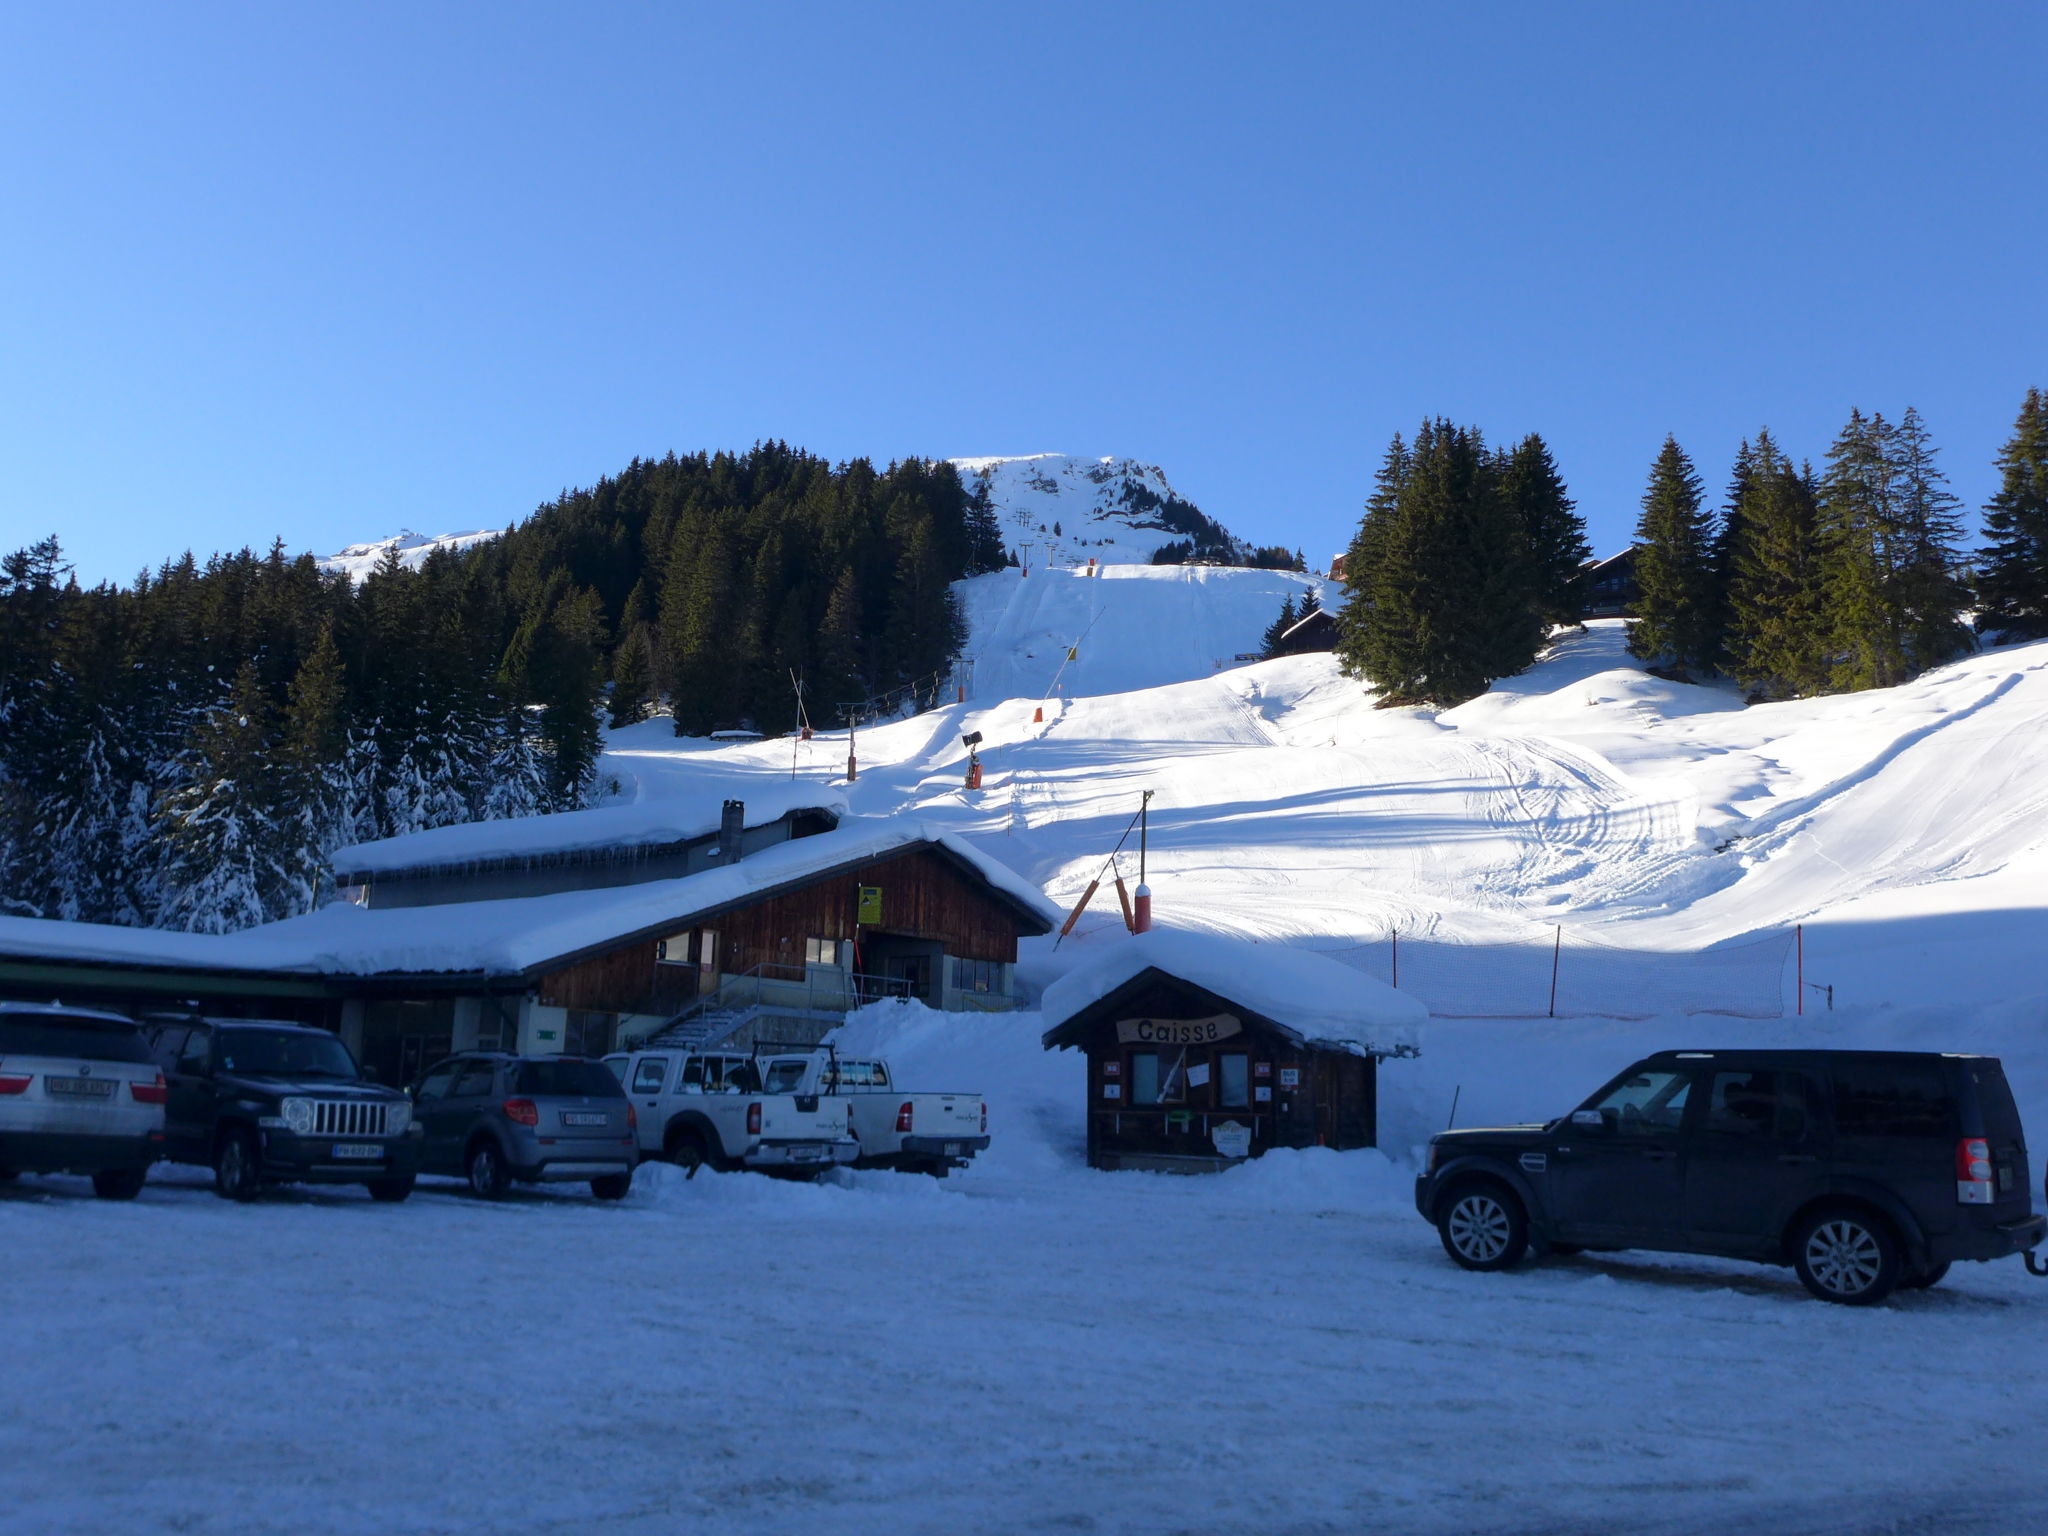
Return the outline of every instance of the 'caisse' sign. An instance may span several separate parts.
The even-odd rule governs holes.
[[[1209,1044],[1241,1033],[1241,1023],[1237,1016],[1224,1013],[1205,1018],[1189,1020],[1144,1018],[1119,1020],[1117,1024],[1118,1039],[1120,1044],[1150,1044],[1176,1046]]]

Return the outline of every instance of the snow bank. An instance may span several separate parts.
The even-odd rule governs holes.
[[[1419,1002],[1349,967],[1282,943],[1264,943],[1212,933],[1157,929],[1145,934],[1100,940],[1101,951],[1046,988],[1041,1007],[1048,1034],[1147,970],[1155,969],[1237,1002],[1309,1040],[1382,1055],[1413,1051],[1428,1013]]]

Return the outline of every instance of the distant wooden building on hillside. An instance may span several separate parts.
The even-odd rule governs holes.
[[[1338,636],[1336,621],[1329,612],[1318,607],[1302,616],[1282,634],[1274,649],[1275,656],[1329,652],[1334,650]]]
[[[1636,563],[1640,546],[1632,545],[1622,552],[1604,559],[1590,561],[1580,569],[1576,582],[1581,620],[1629,616],[1642,593],[1636,576]]]

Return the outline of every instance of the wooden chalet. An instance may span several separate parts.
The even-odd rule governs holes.
[[[1087,1057],[1087,1160],[1092,1168],[1213,1172],[1278,1147],[1351,1149],[1377,1144],[1376,1070],[1382,1056],[1413,1054],[1422,1005],[1345,966],[1305,952],[1211,935],[1156,932],[1112,942],[1112,952],[1054,984],[1045,995],[1045,1047],[1080,1049]]]
[[[815,1041],[861,1003],[895,996],[950,1010],[1013,1008],[1018,938],[1049,932],[1061,914],[1034,887],[961,840],[914,825],[878,821],[784,840],[736,861],[680,878],[519,898],[368,908],[343,901],[302,917],[231,935],[182,934],[0,917],[0,997],[87,1003],[141,1013],[182,1010],[294,1019],[335,1029],[381,1081],[399,1083],[450,1051],[481,1048],[595,1055],[668,1029],[675,1037],[745,1046],[756,1037]]]

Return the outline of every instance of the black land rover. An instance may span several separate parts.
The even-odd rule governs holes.
[[[353,1056],[337,1037],[323,1029],[263,1020],[185,1019],[155,1024],[150,1046],[168,1084],[165,1124],[165,1160],[213,1168],[216,1193],[239,1202],[253,1199],[266,1182],[363,1183],[377,1201],[402,1201],[411,1193],[419,1163],[421,1139],[406,1095],[365,1080]]]
[[[1873,1305],[1895,1289],[1933,1286],[1955,1262],[2027,1253],[2030,1270],[2048,1220],[2033,1210],[2021,1119],[1997,1058],[1916,1052],[1796,1051],[1665,1051],[1631,1066],[1571,1113],[1547,1124],[1444,1132],[1432,1139],[1415,1198],[1453,1260],[1471,1270],[1498,1270],[1516,1264],[1530,1247],[1555,1253],[1636,1248],[1727,1256],[1794,1266],[1810,1293],[1826,1301]]]

